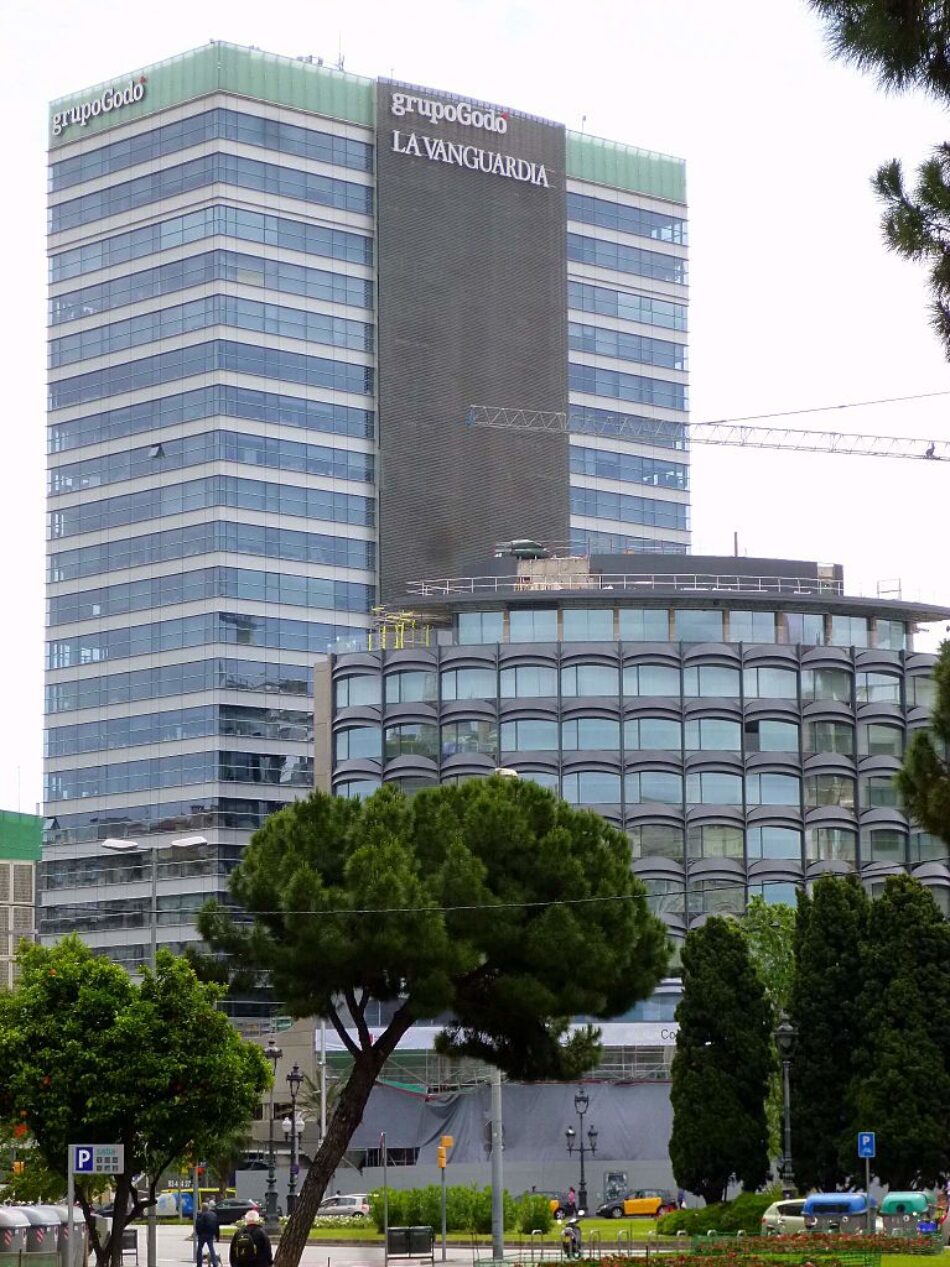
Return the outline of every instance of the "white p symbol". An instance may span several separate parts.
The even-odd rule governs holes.
[[[92,1151],[87,1148],[78,1148],[76,1158],[76,1169],[80,1171],[91,1169],[92,1159]]]

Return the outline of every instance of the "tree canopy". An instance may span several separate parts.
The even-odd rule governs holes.
[[[671,1101],[674,1112],[669,1154],[677,1184],[703,1197],[710,1204],[723,1200],[729,1183],[735,1178],[751,1191],[764,1184],[769,1172],[768,1132],[765,1105],[769,1081],[775,1067],[772,1043],[774,1012],[751,961],[745,939],[734,923],[715,916],[687,935],[682,955],[683,993],[675,1015],[679,1026],[672,1068]]]
[[[115,1214],[109,1239],[100,1244],[90,1207],[91,1190],[78,1178],[77,1188],[99,1264],[121,1265],[121,1229],[153,1202],[159,1175],[175,1161],[213,1151],[216,1140],[250,1121],[271,1075],[260,1050],[242,1039],[215,1005],[220,988],[200,983],[184,960],[160,950],[155,973],[146,970],[139,985],[122,968],[93,952],[73,936],[52,947],[23,944],[19,953],[21,976],[17,989],[0,997],[0,1117],[26,1124],[46,1165],[65,1182],[68,1145],[75,1143],[121,1143],[125,1149],[125,1171],[116,1178]],[[133,1175],[149,1174],[149,1189],[144,1199],[132,1190]]]
[[[931,712],[929,729],[918,729],[912,733],[902,767],[897,777],[900,794],[907,813],[929,832],[950,845],[950,766],[945,755],[950,751],[950,642],[943,642],[933,672],[937,699]]]
[[[234,968],[266,971],[284,1010],[296,1016],[325,1016],[354,1061],[277,1252],[280,1267],[298,1262],[319,1201],[361,1117],[367,1098],[386,1059],[414,1021],[450,1014],[439,1048],[446,1054],[479,1057],[518,1078],[573,1078],[597,1062],[597,1032],[567,1033],[570,1016],[615,1017],[651,992],[666,970],[670,948],[664,925],[649,912],[644,888],[631,873],[626,836],[593,812],[574,809],[531,781],[495,777],[421,791],[410,798],[391,786],[362,801],[317,793],[273,815],[255,834],[229,884],[232,895],[254,920],[250,927],[232,921],[225,910],[212,904],[200,915],[200,928],[214,949],[226,952]],[[371,1000],[382,1005],[389,1019],[382,1030],[371,1034],[366,1013]]]
[[[823,21],[833,56],[874,74],[883,87],[897,91],[920,89],[944,101],[950,101],[950,7],[942,0],[809,0]],[[883,231],[888,246],[908,260],[929,264],[932,323],[950,358],[950,145],[941,142],[918,171],[916,189],[908,188],[901,164],[896,158],[880,166],[872,184],[884,206]]]
[[[794,947],[795,971],[788,1011],[798,1032],[790,1070],[794,1171],[800,1190],[832,1191],[848,1182],[858,1162],[850,1129],[849,1099],[853,1075],[852,1056],[865,1024],[859,1001],[863,985],[863,949],[867,931],[869,898],[856,877],[821,876],[810,893],[800,894]]]

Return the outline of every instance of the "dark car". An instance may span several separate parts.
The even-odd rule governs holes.
[[[674,1193],[664,1190],[639,1189],[629,1191],[623,1196],[604,1203],[597,1209],[598,1217],[620,1218],[625,1217],[655,1217],[676,1209],[677,1203]]]
[[[249,1210],[254,1209],[260,1210],[260,1204],[252,1200],[229,1197],[216,1202],[213,1209],[218,1218],[219,1224],[224,1225],[235,1223],[246,1216]]]

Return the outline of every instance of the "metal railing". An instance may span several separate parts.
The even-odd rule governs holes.
[[[574,574],[561,577],[550,575],[486,576],[439,578],[410,581],[407,587],[410,594],[425,598],[470,595],[505,595],[539,591],[636,593],[667,592],[708,594],[723,592],[747,594],[807,596],[844,596],[843,582],[835,578],[756,576],[721,573],[711,574],[684,572],[666,573]]]

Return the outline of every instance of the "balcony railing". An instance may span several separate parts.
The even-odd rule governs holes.
[[[408,582],[409,594],[420,597],[456,597],[466,595],[501,596],[539,592],[653,593],[687,593],[706,594],[727,593],[802,596],[844,596],[843,582],[832,578],[742,575],[725,573],[711,574],[684,572],[666,573],[577,574],[560,577],[544,575],[488,576],[440,578]]]

